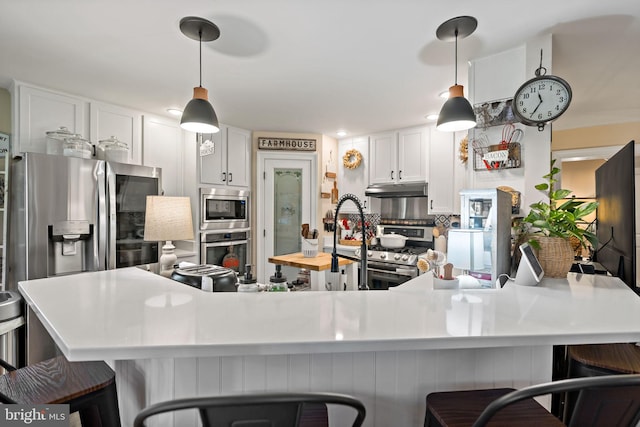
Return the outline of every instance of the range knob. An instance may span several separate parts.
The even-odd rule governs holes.
[[[398,260],[402,257],[401,254],[397,254],[397,252],[394,256],[395,261],[396,260]],[[405,254],[405,256],[403,258],[407,256]]]
[[[372,251],[368,251],[367,254],[368,257],[372,257],[373,256],[373,252]]]
[[[405,261],[407,261],[409,258],[410,257],[406,254],[402,256],[402,260]]]
[[[380,255],[381,260],[382,259],[386,259],[387,255],[386,252],[382,252]]]
[[[360,257],[361,252],[361,248],[359,248],[354,251],[354,255],[357,257]]]

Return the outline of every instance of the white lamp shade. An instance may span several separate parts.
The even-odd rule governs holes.
[[[448,262],[452,263],[454,267],[464,270],[475,270],[484,268],[484,238],[482,230],[472,229],[450,229],[448,233],[448,245],[447,256]]]
[[[194,234],[190,201],[189,197],[147,196],[146,201],[145,223],[144,236],[145,241],[185,240],[194,239]]]

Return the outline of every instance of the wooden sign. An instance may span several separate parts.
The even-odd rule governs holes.
[[[274,138],[258,137],[258,148],[264,150],[278,150],[301,151],[316,151],[316,139],[281,138]]]

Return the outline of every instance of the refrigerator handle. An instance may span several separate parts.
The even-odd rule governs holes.
[[[112,170],[108,169],[105,162],[100,162],[99,167],[99,171],[97,179],[98,197],[98,225],[99,229],[98,238],[99,243],[97,253],[98,262],[96,266],[96,270],[103,270],[113,268],[109,265],[111,262],[111,254],[107,252],[109,247],[109,236],[112,235],[113,230],[110,230],[111,223],[110,218],[115,216],[115,198],[111,199],[110,194],[115,186],[115,176]]]

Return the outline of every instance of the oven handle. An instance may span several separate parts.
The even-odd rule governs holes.
[[[202,242],[203,247],[206,248],[214,247],[227,246],[246,244],[250,243],[249,242],[248,240],[228,240],[230,241],[225,241],[208,243]]]
[[[388,275],[400,275],[410,277],[415,277],[414,271],[405,269],[397,268],[395,271],[378,269],[368,267],[366,272],[380,273]]]

